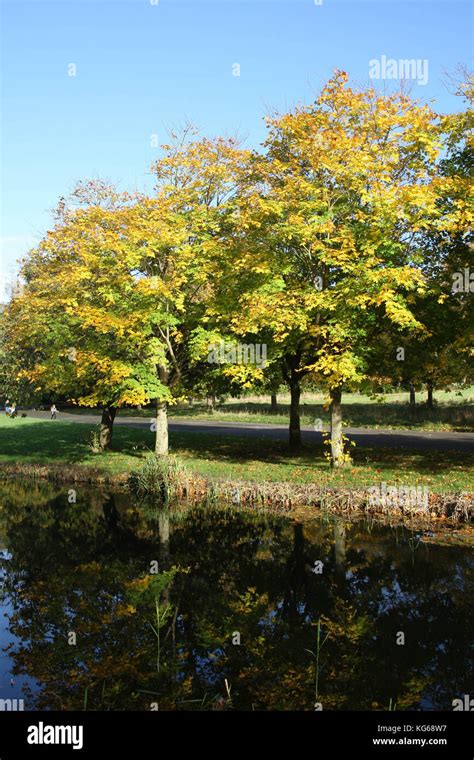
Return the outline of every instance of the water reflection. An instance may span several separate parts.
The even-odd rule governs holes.
[[[426,545],[406,530],[322,518],[302,523],[274,516],[207,507],[160,512],[134,503],[126,495],[77,488],[77,503],[69,503],[67,489],[18,481],[0,486],[0,545],[8,549],[2,556],[4,606],[0,698],[23,696],[29,709],[205,709],[313,709],[317,697],[324,709],[387,709],[391,699],[401,709],[451,709],[452,699],[469,691],[473,670],[469,667],[472,587],[472,556],[465,547]],[[326,640],[316,668],[317,621]],[[13,695],[5,686],[12,678],[22,693]],[[398,633],[404,633],[405,645],[396,644]]]

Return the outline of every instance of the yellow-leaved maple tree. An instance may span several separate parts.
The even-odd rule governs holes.
[[[168,453],[167,406],[180,397],[183,375],[193,363],[188,346],[203,315],[212,290],[217,248],[222,249],[221,227],[227,197],[235,191],[239,167],[246,157],[233,139],[198,140],[189,135],[164,147],[164,156],[152,167],[158,181],[155,196],[121,193],[101,182],[80,183],[74,194],[75,207],[62,206],[55,226],[23,263],[22,275],[26,284],[21,295],[13,299],[5,316],[6,334],[12,358],[16,351],[23,361],[17,372],[35,389],[65,395],[78,405],[103,407],[101,447],[109,447],[116,409],[124,404],[137,405],[156,399],[156,454]]]
[[[313,104],[267,120],[269,129],[264,154],[253,156],[252,171],[254,190],[243,195],[235,222],[241,233],[234,235],[233,257],[226,262],[228,298],[239,305],[233,309],[232,322],[236,330],[255,332],[263,329],[273,344],[273,352],[279,355],[291,394],[290,445],[296,447],[301,444],[299,405],[302,378],[309,375],[328,392],[331,415],[331,464],[339,467],[349,460],[343,445],[341,399],[342,389],[358,386],[366,376],[368,349],[387,326],[410,331],[424,329],[410,307],[409,295],[424,290],[423,250],[419,242],[426,231],[436,226],[440,213],[437,200],[443,180],[437,166],[442,141],[440,118],[426,105],[419,104],[401,92],[383,96],[372,89],[358,91],[349,86],[345,72],[336,72]]]

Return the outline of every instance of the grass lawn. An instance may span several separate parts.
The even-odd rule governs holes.
[[[305,447],[299,456],[290,455],[284,442],[259,439],[246,439],[201,433],[182,432],[170,434],[171,450],[183,459],[190,470],[203,476],[228,480],[268,481],[301,484],[315,483],[330,487],[367,487],[377,482],[398,483],[405,485],[426,485],[431,491],[448,492],[460,490],[472,490],[474,455],[463,452],[416,452],[393,449],[353,448],[354,464],[343,471],[332,471],[324,457],[322,444]],[[115,429],[112,452],[93,454],[88,445],[88,437],[94,426],[78,423],[27,418],[13,420],[0,415],[0,476],[3,464],[23,464],[84,466],[99,469],[110,475],[129,472],[139,466],[148,452],[152,450],[154,435],[149,430],[122,426]]]
[[[349,404],[365,404],[378,405],[383,400],[391,404],[408,405],[409,399],[409,391],[383,393],[372,396],[361,393],[343,393],[343,402]],[[460,390],[442,391],[434,391],[435,404],[474,404],[474,386],[467,386]],[[301,395],[301,402],[309,404],[322,404],[325,399],[323,392],[314,392],[304,391]],[[269,401],[269,396],[249,395],[243,399],[229,399],[229,403],[245,400],[257,403]],[[286,404],[290,403],[290,396],[288,392],[277,393],[278,401]],[[422,406],[426,399],[426,392],[416,392],[417,405]]]

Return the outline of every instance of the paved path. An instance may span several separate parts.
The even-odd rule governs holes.
[[[438,432],[364,429],[360,428],[346,428],[345,432],[358,446],[373,447],[387,447],[426,451],[431,450],[445,451],[454,450],[474,452],[474,433]],[[245,423],[204,421],[174,418],[170,418],[169,431],[178,432],[208,433],[214,435],[288,440],[288,426],[265,423]],[[100,415],[63,413],[58,414],[59,420],[91,424],[97,424],[100,420]],[[148,419],[141,417],[128,417],[117,415],[114,425],[149,428],[152,415]],[[303,440],[307,441],[322,442],[321,433],[314,432],[310,427],[302,427]],[[28,411],[30,417],[49,419],[49,412]]]

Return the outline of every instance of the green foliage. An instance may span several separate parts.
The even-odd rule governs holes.
[[[154,606],[156,599],[160,600],[165,592],[170,588],[177,574],[182,572],[181,568],[174,566],[168,570],[162,570],[161,572],[154,574],[149,573],[134,580],[129,586],[127,593],[127,602],[136,607],[143,606],[149,608]]]

